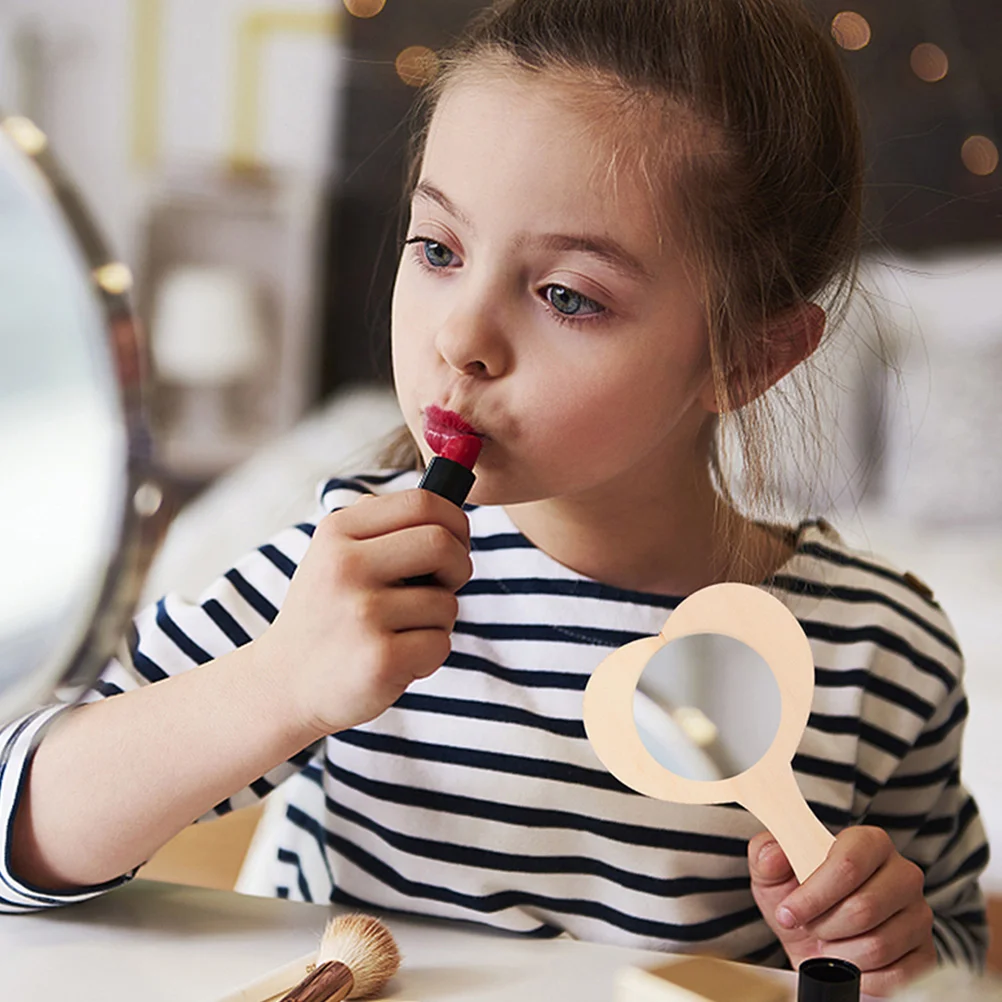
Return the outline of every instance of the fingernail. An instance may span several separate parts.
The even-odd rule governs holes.
[[[776,851],[779,847],[776,840],[771,840],[764,843],[759,850],[756,861],[758,865],[765,863]]]
[[[797,920],[791,910],[785,907],[779,907],[776,912],[776,920],[780,926],[788,930],[796,928],[797,924]]]

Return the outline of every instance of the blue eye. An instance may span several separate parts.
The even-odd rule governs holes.
[[[422,240],[424,257],[431,266],[435,268],[445,268],[452,264],[455,258],[454,253],[447,247],[443,244],[432,240]]]
[[[546,287],[544,294],[547,301],[560,313],[566,316],[576,316],[597,314],[603,312],[604,308],[599,304],[568,288],[558,285],[551,285]]]

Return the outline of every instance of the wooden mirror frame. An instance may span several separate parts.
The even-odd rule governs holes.
[[[834,838],[811,811],[797,785],[791,763],[808,721],[814,690],[814,659],[807,637],[794,615],[776,598],[757,586],[726,582],[701,589],[686,598],[673,610],[658,635],[629,643],[610,654],[593,673],[584,693],[583,715],[586,734],[600,760],[624,785],[655,799],[691,804],[739,803],[754,814],[775,837],[787,855],[801,883],[825,860]],[[760,655],[774,674],[781,697],[781,720],[772,744],[757,763],[732,778],[703,782],[680,777],[657,762],[641,741],[633,714],[634,693],[642,674],[653,655],[671,641],[697,634],[722,634],[743,643]]]

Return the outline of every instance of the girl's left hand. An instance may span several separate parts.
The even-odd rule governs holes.
[[[876,996],[887,996],[937,963],[932,934],[933,912],[924,897],[924,876],[919,867],[899,854],[882,828],[861,826],[847,828],[839,834],[824,863],[800,886],[782,849],[767,831],[750,840],[748,852],[752,893],[765,920],[781,942],[794,968],[810,957],[829,956],[851,961],[863,971],[862,992]]]

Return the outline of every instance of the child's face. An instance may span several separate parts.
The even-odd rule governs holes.
[[[404,415],[427,460],[432,454],[424,439],[423,413],[430,405],[456,412],[485,437],[471,502],[510,504],[563,496],[594,497],[652,486],[665,490],[707,459],[694,446],[712,407],[708,345],[702,308],[670,239],[660,242],[648,187],[621,148],[614,170],[594,119],[556,79],[476,74],[453,81],[434,114],[407,236],[410,241],[401,258],[393,302],[393,356],[396,385]]]

